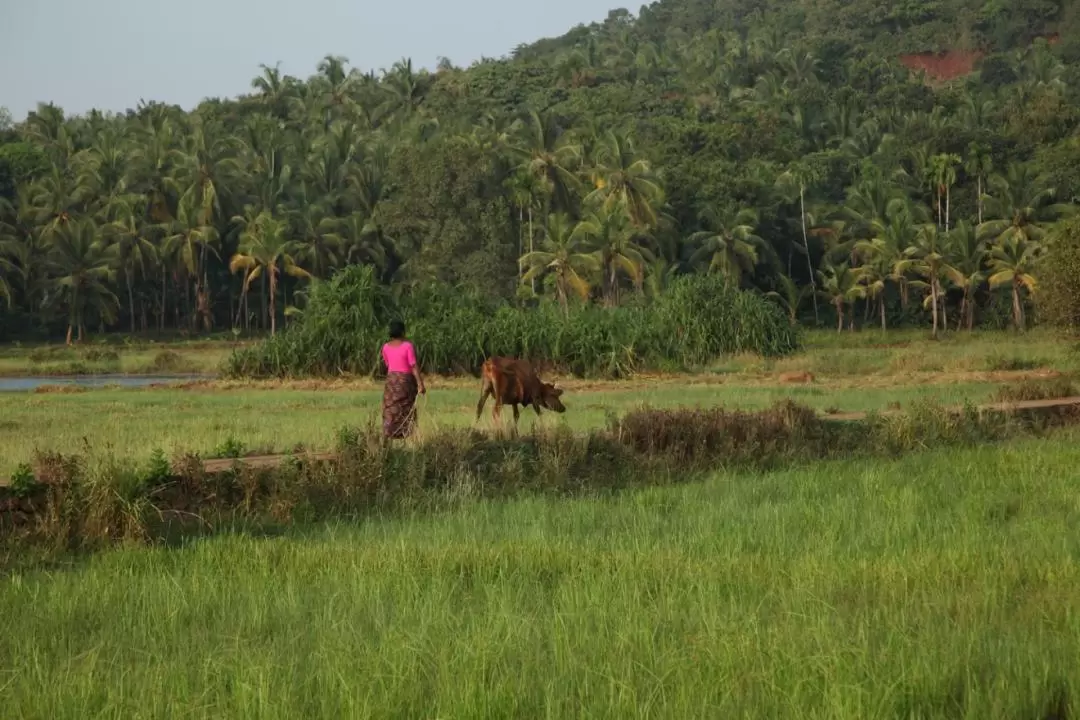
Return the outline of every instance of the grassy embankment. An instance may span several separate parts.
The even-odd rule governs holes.
[[[106,374],[135,375],[215,374],[223,361],[239,343],[229,340],[202,340],[154,342],[128,339],[120,336],[69,348],[62,344],[12,345],[0,347],[0,377],[55,376]]]
[[[65,570],[27,570],[0,583],[0,698],[11,717],[164,716],[209,717],[499,717],[1051,718],[1080,701],[1080,564],[1074,469],[1080,461],[1079,432],[1067,429],[1050,439],[910,455],[902,459],[827,462],[769,474],[720,474],[701,484],[640,490],[599,499],[468,502],[440,515],[310,527],[273,538],[222,536],[175,549],[133,548],[96,555]]]
[[[749,357],[729,358],[703,374],[673,378],[642,378],[626,381],[565,381],[569,411],[563,416],[545,414],[544,425],[564,424],[576,430],[602,426],[607,414],[647,404],[657,407],[707,405],[760,408],[788,398],[820,410],[867,411],[929,398],[943,404],[989,401],[999,384],[1051,370],[1069,372],[1077,365],[1069,343],[1038,332],[1020,338],[1006,333],[957,334],[930,343],[921,332],[843,334],[811,333],[804,353],[772,363]],[[381,389],[377,382],[360,379],[328,381],[264,382],[210,382],[177,389],[113,389],[48,393],[0,393],[0,477],[7,477],[18,463],[29,460],[36,450],[105,454],[144,459],[157,447],[169,455],[185,451],[212,454],[225,444],[251,451],[286,451],[298,445],[320,450],[332,447],[336,430],[344,425],[361,425],[378,417]],[[418,406],[423,430],[471,425],[478,393],[476,379],[431,379],[431,392]],[[199,345],[171,347],[182,359],[208,357],[223,350]],[[782,374],[802,371],[814,373],[814,383],[785,384]],[[535,420],[530,409],[521,422],[527,431]]]

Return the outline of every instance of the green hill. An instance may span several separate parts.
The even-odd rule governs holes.
[[[746,289],[776,290],[784,307],[806,323],[932,322],[935,315],[989,325],[1020,321],[1047,235],[1079,194],[1077,3],[940,0],[875,1],[665,0],[632,13],[615,9],[605,21],[515,49],[508,58],[427,72],[403,60],[381,76],[351,68],[343,58],[327,57],[309,79],[290,78],[266,67],[246,97],[208,101],[191,112],[151,103],[117,116],[66,117],[60,108],[46,105],[0,138],[0,259],[0,289],[12,302],[0,317],[0,331],[9,336],[105,328],[131,329],[268,327],[301,298],[309,276],[325,278],[349,263],[369,263],[396,293],[417,286],[465,287],[492,302],[582,301],[609,305],[648,302],[680,274],[719,272]]]

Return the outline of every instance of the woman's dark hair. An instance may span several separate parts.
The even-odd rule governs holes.
[[[405,323],[399,320],[395,320],[389,323],[389,335],[391,339],[403,339],[405,336]]]

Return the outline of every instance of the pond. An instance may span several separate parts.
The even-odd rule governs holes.
[[[155,384],[174,384],[209,378],[212,376],[194,374],[190,375],[150,376],[126,375],[47,376],[0,377],[0,392],[30,391],[42,386],[55,385],[72,385],[90,388],[99,388],[107,386],[130,387],[143,387]]]

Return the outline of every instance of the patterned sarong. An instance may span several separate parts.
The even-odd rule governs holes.
[[[384,437],[392,439],[404,439],[411,435],[415,427],[416,419],[416,403],[418,388],[415,377],[410,373],[399,373],[389,372],[385,383],[382,407]]]

